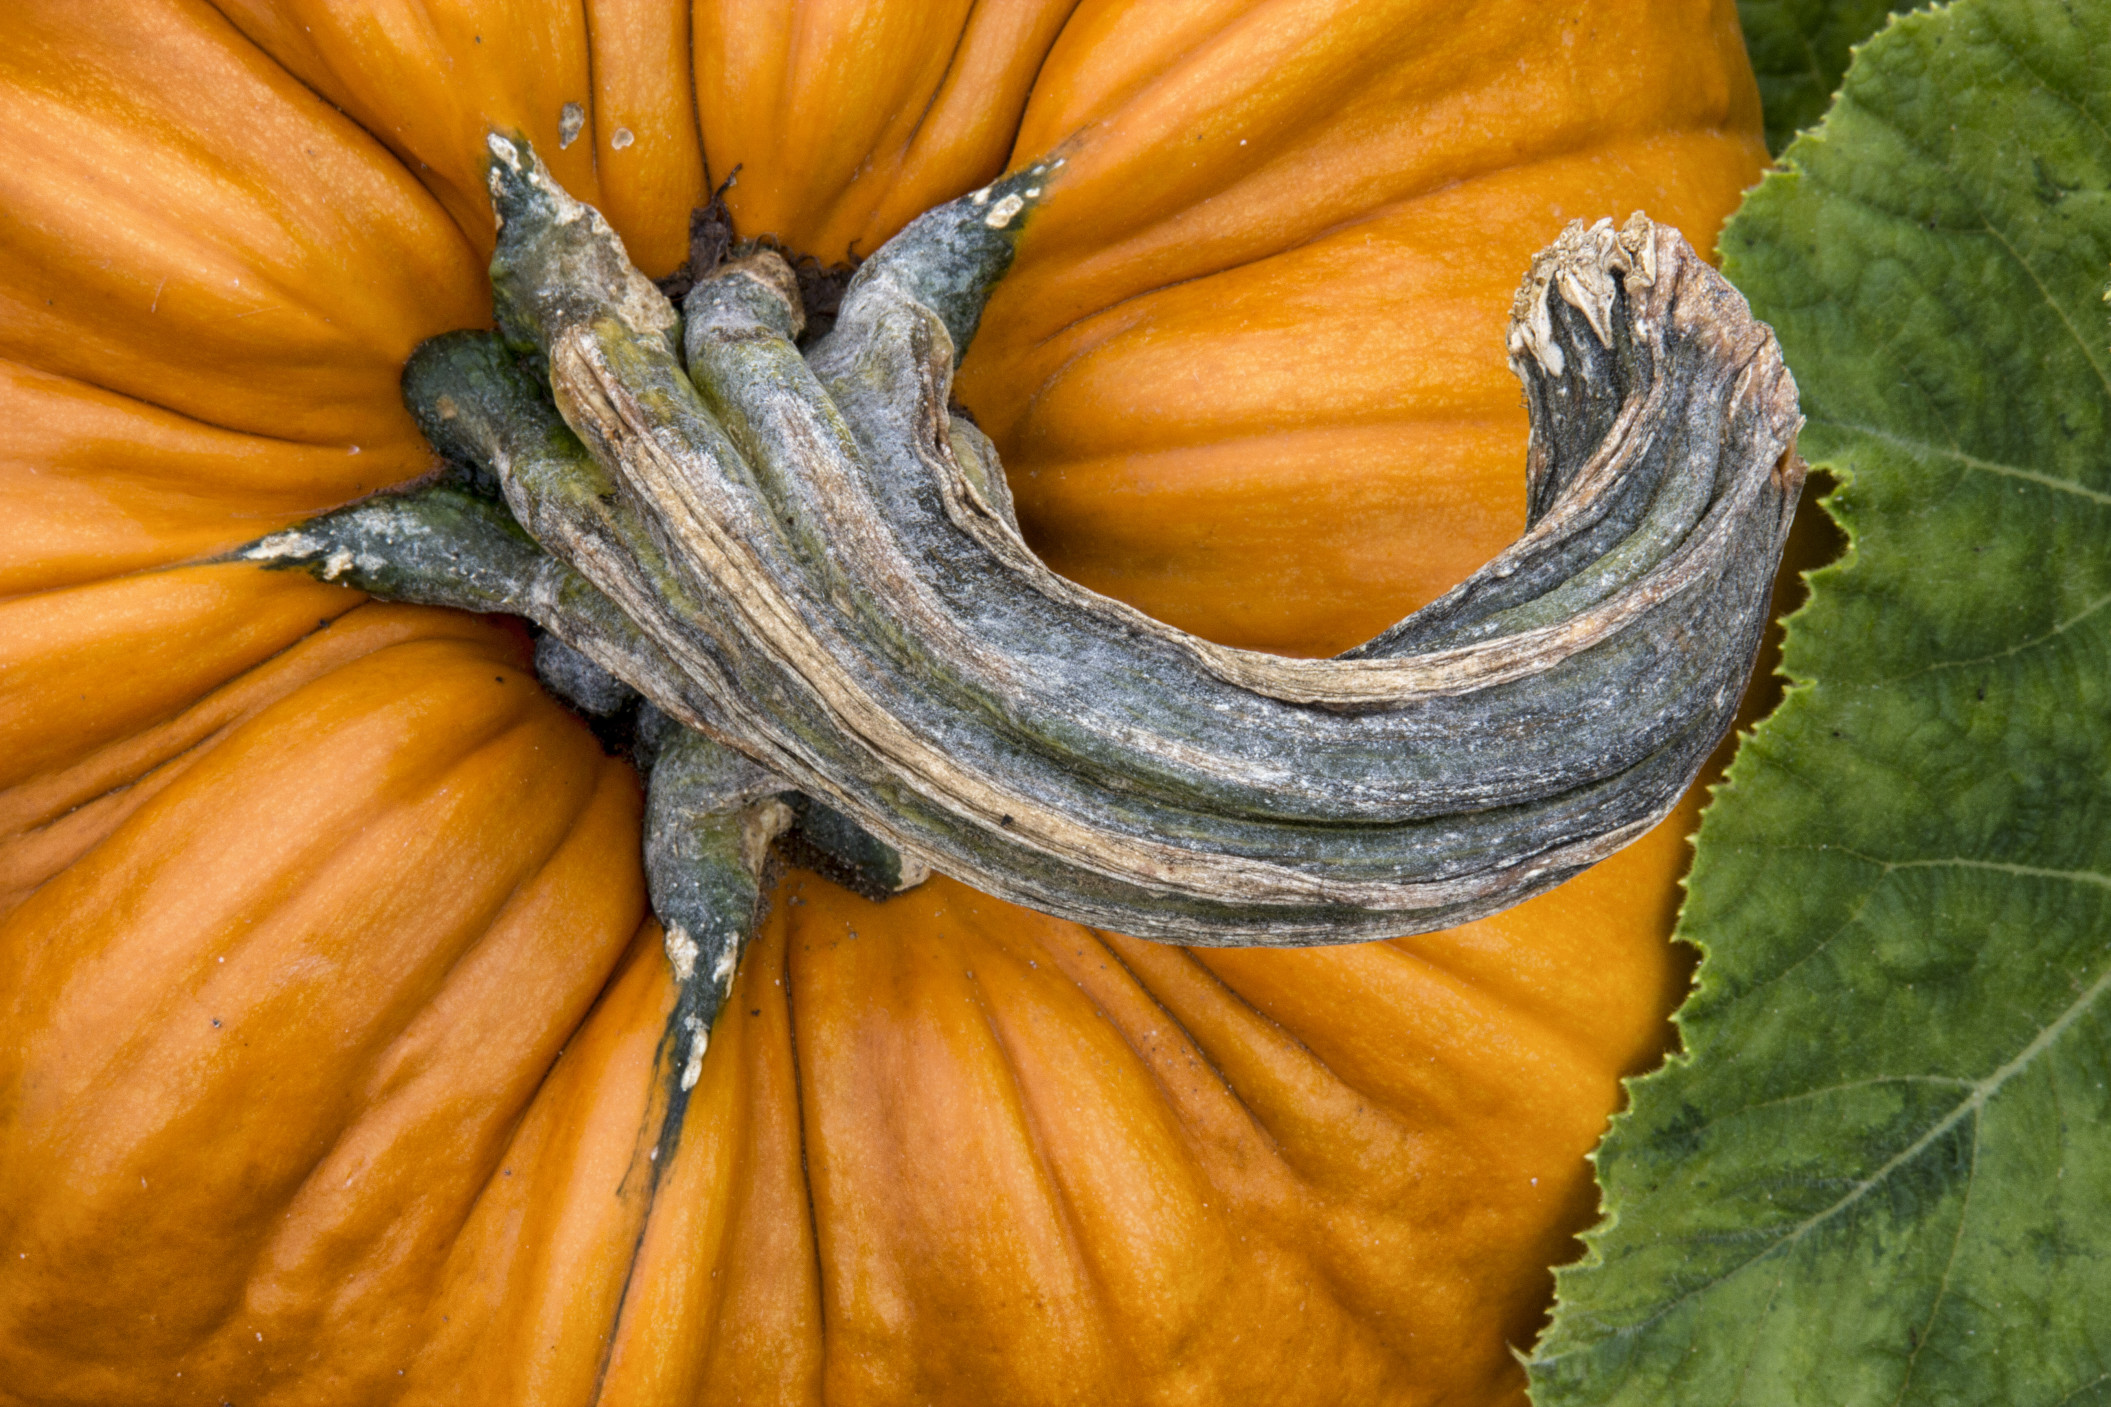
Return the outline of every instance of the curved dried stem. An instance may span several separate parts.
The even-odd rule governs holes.
[[[522,414],[491,395],[449,396],[451,434],[496,472],[522,524],[636,632],[628,654],[598,638],[573,643],[655,702],[913,858],[1023,904],[1135,935],[1211,944],[1343,942],[1443,927],[1508,906],[1605,857],[1668,813],[1730,722],[1759,643],[1771,581],[1800,487],[1795,390],[1770,333],[1676,232],[1637,215],[1623,228],[1573,226],[1533,263],[1514,308],[1508,346],[1532,415],[1526,534],[1471,579],[1367,644],[1332,661],[1282,658],[1203,642],[1052,574],[1019,537],[990,444],[947,410],[953,367],[1057,164],[1037,166],[921,218],[859,270],[830,334],[802,355],[796,282],[775,254],[739,258],[695,285],[679,321],[627,262],[606,223],[559,191],[523,144],[494,138],[493,192],[504,223],[493,270],[504,334],[547,367],[555,405],[581,451],[525,453],[504,426],[463,434],[464,399],[515,425]],[[412,404],[432,423],[439,393],[412,387]]]

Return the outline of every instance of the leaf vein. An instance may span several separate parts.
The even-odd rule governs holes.
[[[2111,397],[2111,372],[2100,362],[2089,340],[2075,324],[2067,311],[2053,295],[2035,268],[2017,249],[2005,233],[1997,227],[1984,212],[1979,211],[1983,226],[2015,263],[2028,277],[2044,302],[2065,329],[2105,390],[2107,397]]]
[[[2076,1400],[2083,1394],[2111,1382],[2111,1371],[2107,1371],[2094,1379],[2079,1385],[2050,1407],[2065,1407]]]
[[[2111,506],[2111,494],[2065,479],[2016,466],[1975,456],[1958,449],[1945,448],[1920,439],[1866,424],[1811,414],[1811,421],[1880,441],[1908,452],[1952,460],[1970,469],[2025,481],[2081,497],[2093,502]]]
[[[1797,1103],[1831,1094],[1881,1086],[1925,1084],[1969,1088],[1973,1082],[1961,1076],[1921,1075],[1883,1075],[1825,1085],[1743,1105],[1731,1112],[1697,1127],[1704,1129],[1735,1116],[1754,1111]]]
[[[1935,673],[1993,663],[2012,658],[2056,639],[2067,631],[2084,622],[2111,603],[2111,592],[2091,602],[2073,615],[2056,622],[2045,631],[2020,641],[2003,650],[1986,655],[1935,661],[1920,669],[1899,675],[1879,677],[1869,681],[1872,686],[1904,683]]]
[[[1892,1407],[1901,1407],[1909,1390],[1922,1350],[1929,1341],[1942,1305],[1948,1294],[1969,1219],[1971,1195],[1975,1184],[1981,1141],[1984,1129],[1983,1120],[1974,1118],[1972,1128],[1972,1143],[1963,1192],[1963,1203],[1960,1207],[1949,1253],[1926,1318],[1909,1354],[1898,1392],[1893,1400]]]
[[[2093,129],[2107,150],[2111,150],[2111,130],[2081,102],[2054,84],[2036,64],[2025,57],[2020,47],[1994,23],[1988,23],[1984,31],[1990,39],[2016,66],[2035,80],[2035,90],[2052,96]]]
[[[2052,1045],[2111,988],[2111,967],[2107,967],[2075,1001],[2007,1062],[1981,1080],[1966,1085],[1970,1092],[1958,1105],[1907,1146],[1867,1176],[1851,1183],[1849,1191],[1829,1206],[1772,1235],[1766,1248],[1679,1293],[1640,1320],[1613,1328],[1611,1337],[1629,1339],[1648,1329],[1680,1307],[1783,1250],[1801,1243],[1811,1232],[1845,1212],[1939,1141],[1967,1117],[1975,1117],[2002,1087]],[[1993,862],[1950,859],[1942,860],[1885,862],[1887,869],[1956,866],[2091,883],[2111,890],[2111,877],[2084,871],[2058,871]],[[1534,1360],[1543,1363],[1555,1361],[1557,1355]]]

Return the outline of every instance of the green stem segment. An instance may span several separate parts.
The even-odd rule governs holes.
[[[695,285],[678,320],[597,215],[559,190],[524,143],[493,138],[492,188],[503,224],[492,271],[503,337],[547,371],[555,410],[489,339],[432,343],[406,375],[407,397],[442,451],[487,466],[549,565],[497,523],[476,529],[537,583],[533,616],[681,723],[702,730],[914,872],[919,861],[1041,910],[1143,936],[1210,944],[1341,942],[1436,928],[1487,914],[1552,886],[1644,832],[1671,809],[1731,720],[1760,639],[1771,581],[1800,487],[1795,391],[1770,334],[1677,234],[1638,215],[1624,228],[1574,226],[1534,262],[1513,314],[1509,348],[1532,413],[1527,533],[1488,568],[1366,645],[1335,660],[1293,660],[1205,643],[1053,575],[1020,539],[992,446],[947,410],[953,367],[1056,164],[1035,166],[920,218],[859,270],[831,333],[802,354],[796,281],[774,254],[737,259]],[[370,540],[344,557],[259,550],[405,596],[401,549]],[[338,542],[317,522],[281,538]]]
[[[651,767],[647,806],[645,863],[649,894],[664,931],[666,951],[680,990],[671,1032],[676,1047],[667,1063],[676,1076],[676,1094],[685,1096],[697,1081],[709,1033],[729,990],[742,952],[755,927],[763,900],[763,880],[772,842],[792,826],[794,812],[781,796],[782,783],[744,757],[700,734],[667,720]]]

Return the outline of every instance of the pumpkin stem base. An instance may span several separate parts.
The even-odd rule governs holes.
[[[718,799],[669,806],[656,843],[671,857],[726,849],[761,823],[730,756],[800,801],[768,814],[891,891],[933,866],[998,896],[1101,928],[1186,943],[1303,945],[1395,936],[1477,919],[1548,889],[1649,830],[1675,806],[1733,718],[1761,639],[1772,580],[1801,484],[1795,390],[1769,331],[1676,232],[1646,219],[1571,226],[1526,272],[1506,344],[1532,415],[1526,534],[1446,596],[1340,659],[1286,659],[1197,640],[1052,574],[1020,538],[994,445],[949,409],[953,372],[1024,229],[1063,174],[1055,158],[920,216],[857,270],[829,333],[806,345],[798,277],[774,252],[752,249],[696,279],[679,312],[630,263],[606,220],[562,191],[525,142],[494,135],[489,179],[502,226],[491,270],[500,335],[455,333],[422,346],[405,370],[405,398],[435,447],[487,475],[506,507],[471,482],[353,508],[260,545],[251,554],[398,597],[528,613],[578,654],[549,673],[572,697],[617,697],[618,681],[709,743],[683,744],[653,769],[653,793]],[[727,899],[697,859],[655,865],[654,899],[671,931],[700,932]]]

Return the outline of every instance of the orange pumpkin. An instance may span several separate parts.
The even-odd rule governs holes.
[[[483,132],[523,130],[656,275],[682,262],[689,214],[729,172],[735,225],[831,263],[861,256],[915,213],[1065,142],[1070,163],[991,305],[960,390],[1004,454],[1028,535],[1058,570],[1207,637],[1293,653],[1338,651],[1465,576],[1521,526],[1524,416],[1499,346],[1503,314],[1528,257],[1570,219],[1646,209],[1704,247],[1763,161],[1756,97],[1729,0],[1368,0],[1004,0],[218,0],[14,0],[0,32],[0,774],[0,1398],[20,1402],[1511,1402],[1558,1261],[1596,1203],[1586,1158],[1630,1073],[1655,1061],[1684,971],[1665,941],[1691,810],[1567,887],[1485,922],[1389,943],[1301,951],[1183,950],[1081,929],[936,881],[880,906],[793,871],[743,965],[671,1157],[658,1161],[661,1035],[674,993],[639,877],[637,781],[537,686],[517,629],[199,558],[428,469],[431,456],[396,399],[397,370],[420,339],[489,320]]]

